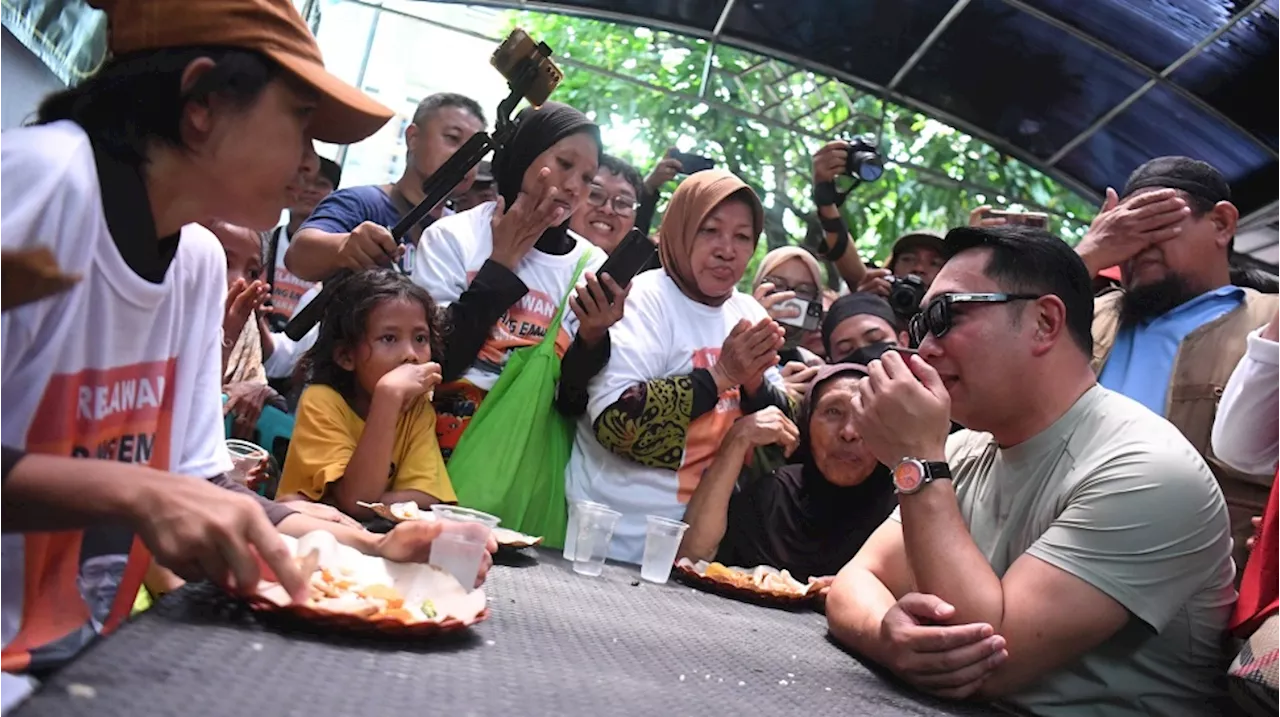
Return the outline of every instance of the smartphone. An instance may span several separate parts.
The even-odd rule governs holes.
[[[1022,212],[995,210],[990,210],[985,213],[984,217],[995,218],[1001,218],[1005,219],[1007,224],[1014,225],[1023,225],[1036,228],[1047,228],[1048,220],[1048,215],[1045,213],[1033,212]]]
[[[536,43],[522,28],[516,27],[495,51],[491,58],[491,63],[508,81],[513,81],[517,78],[526,62],[532,62],[536,67],[537,73],[525,93],[525,98],[535,107],[541,106],[563,79],[563,73],[550,58],[551,50],[545,43]]]
[[[597,278],[607,273],[620,287],[625,288],[640,271],[649,265],[657,249],[644,232],[634,227],[619,244],[601,267],[596,273]],[[608,301],[612,302],[614,298],[607,286],[601,285]],[[579,298],[579,306],[585,308]]]
[[[776,319],[780,323],[786,324],[806,331],[813,331],[820,328],[823,317],[823,311],[821,302],[813,302],[798,298],[793,298],[775,305],[778,309],[785,308],[796,308],[799,312],[797,316]]]
[[[710,158],[694,154],[681,152],[671,152],[670,157],[678,160],[681,165],[681,173],[686,174],[690,174],[714,168],[716,163]]]

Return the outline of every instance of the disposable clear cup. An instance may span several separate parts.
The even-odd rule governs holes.
[[[457,506],[436,504],[432,506],[432,512],[442,529],[431,545],[428,562],[453,575],[466,590],[474,589],[486,548],[486,544],[493,528],[500,522],[499,518],[482,512]]]
[[[600,503],[584,500],[571,502],[569,509],[563,553],[563,557],[570,562],[574,561],[578,530],[577,515],[581,506],[591,506],[597,508],[608,508],[608,506]]]
[[[602,573],[605,560],[608,554],[613,531],[622,514],[606,507],[584,505],[579,507],[578,520],[578,530],[573,571],[588,576],[598,576]]]
[[[641,578],[647,581],[662,584],[667,582],[683,535],[689,526],[683,522],[649,514],[647,518],[646,536],[641,568]]]
[[[237,439],[227,439],[226,446],[230,454],[233,468],[227,477],[242,484],[247,484],[249,480],[249,475],[251,471],[269,456],[268,452],[260,446],[248,441]]]

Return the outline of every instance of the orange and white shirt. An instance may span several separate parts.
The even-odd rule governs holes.
[[[284,258],[290,242],[287,223],[264,234],[264,249],[273,238],[278,242],[275,257],[275,268],[271,288],[271,306],[270,313],[287,319],[291,318],[297,310],[301,299],[316,284],[293,275],[285,265]]]
[[[65,293],[4,313],[0,323],[3,392],[2,443],[33,453],[123,461],[201,478],[210,478],[231,469],[222,434],[219,339],[226,282],[225,257],[217,238],[198,224],[182,227],[171,260],[158,262],[157,283],[143,279],[123,256],[108,224],[108,195],[120,194],[109,179],[100,182],[94,151],[85,133],[71,121],[4,132],[0,166],[0,242],[5,250],[43,246],[51,250],[63,272],[82,276],[78,283]],[[6,673],[56,663],[73,655],[96,633],[110,628],[129,613],[150,556],[127,527],[99,526],[87,530],[3,535],[2,663]],[[157,253],[153,226],[149,245],[139,230],[131,246]]]
[[[633,563],[641,562],[648,515],[657,515],[678,520],[734,421],[743,415],[737,387],[721,393],[714,408],[689,422],[679,454],[679,469],[646,466],[613,453],[599,442],[594,424],[599,417],[631,387],[654,380],[688,375],[697,369],[711,369],[719,358],[721,347],[735,325],[744,318],[754,324],[767,317],[765,309],[751,296],[737,291],[719,308],[705,305],[686,297],[664,270],[643,272],[633,280],[623,319],[610,328],[611,356],[607,366],[590,382],[587,413],[578,420],[573,451],[566,472],[566,494],[569,501],[587,500],[605,504],[622,513],[613,535],[610,558]],[[776,384],[782,380],[776,369],[770,369],[765,379]]]
[[[488,392],[495,385],[512,351],[539,343],[545,335],[558,308],[572,284],[579,261],[585,252],[590,255],[583,272],[597,272],[607,258],[603,250],[576,236],[575,249],[564,255],[551,255],[532,248],[515,267],[514,274],[527,286],[528,292],[505,312],[494,326],[475,361],[461,378]],[[446,307],[461,296],[493,252],[493,240],[490,222],[497,204],[490,202],[461,213],[444,217],[427,227],[421,235],[412,273],[413,281],[426,289],[441,307]],[[566,308],[556,342],[557,354],[562,357],[572,343],[578,328],[577,316]]]

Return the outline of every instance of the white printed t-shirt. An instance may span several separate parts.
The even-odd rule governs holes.
[[[607,257],[603,251],[583,239],[570,234],[576,241],[576,247],[566,255],[551,255],[532,248],[516,266],[514,273],[528,288],[528,292],[504,313],[495,325],[472,366],[461,377],[484,391],[492,390],[513,350],[540,343],[560,304],[572,286],[577,264],[585,252],[589,255],[584,272],[596,272]],[[461,213],[441,218],[425,229],[420,238],[412,276],[414,282],[425,288],[442,308],[460,298],[494,250],[490,221],[497,203],[488,202]],[[557,354],[563,357],[576,335],[579,319],[566,307],[556,341]]]
[[[83,277],[69,291],[2,314],[3,444],[32,453],[105,459],[139,464],[205,479],[232,469],[222,438],[220,330],[226,283],[225,256],[215,236],[198,225],[185,226],[161,283],[149,283],[130,268],[113,241],[105,217],[94,153],[86,135],[75,123],[67,122],[5,131],[0,152],[0,240],[5,250],[47,246],[63,271]],[[147,554],[127,528],[100,526],[90,530],[3,535],[3,656],[5,672],[60,661],[75,653],[94,632],[128,614],[146,566]],[[37,599],[23,600],[36,584],[43,586]]]
[[[653,380],[688,375],[696,369],[710,369],[718,359],[722,345],[735,325],[744,318],[754,324],[768,316],[765,310],[753,297],[736,291],[721,307],[706,306],[685,296],[663,269],[642,273],[633,280],[623,319],[610,329],[611,355],[608,365],[590,382],[587,412],[578,422],[572,456],[566,472],[566,493],[569,501],[586,500],[602,503],[622,513],[611,544],[610,558],[638,564],[642,559],[647,514],[680,520],[690,498],[718,450],[725,434],[741,414],[737,387],[723,393],[714,409],[690,422],[679,470],[652,468],[614,454],[599,443],[593,427],[594,421],[630,387]],[[780,386],[781,375],[771,368],[765,379]]]
[[[271,287],[272,313],[288,318],[292,317],[299,307],[300,300],[316,283],[299,278],[286,267],[284,258],[290,243],[288,225],[284,224],[263,235],[264,250],[273,238],[278,242],[275,257],[275,269]]]

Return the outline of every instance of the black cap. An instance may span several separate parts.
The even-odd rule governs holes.
[[[944,241],[941,234],[931,230],[919,230],[904,234],[897,239],[893,245],[890,258],[886,266],[892,270],[900,254],[923,246],[934,250],[941,254],[945,253]]]
[[[1129,177],[1120,198],[1127,197],[1139,190],[1153,187],[1183,190],[1199,204],[1212,206],[1221,201],[1231,201],[1230,186],[1220,172],[1208,163],[1181,156],[1168,156],[1150,160],[1135,170]]]
[[[342,170],[341,165],[334,161],[323,157],[319,157],[319,175],[329,180],[335,189],[339,186]]]
[[[879,295],[867,292],[856,292],[837,298],[828,310],[821,326],[824,347],[829,358],[832,353],[831,338],[838,325],[852,317],[865,314],[876,316],[883,319],[897,331],[900,323],[888,301]]]

